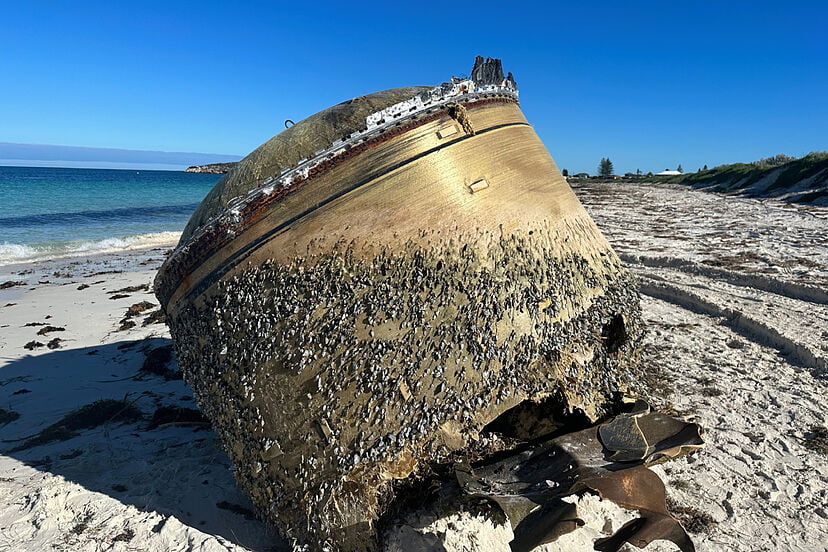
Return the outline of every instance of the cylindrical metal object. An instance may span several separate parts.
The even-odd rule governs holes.
[[[263,514],[289,538],[346,549],[373,547],[373,525],[389,497],[392,480],[407,477],[423,466],[462,453],[486,424],[523,401],[557,397],[561,405],[597,420],[634,375],[639,327],[638,298],[631,278],[570,189],[512,95],[467,94],[386,127],[357,143],[342,142],[341,151],[276,187],[268,187],[261,151],[255,152],[211,192],[212,213],[201,217],[160,271],[155,290],[166,309],[179,363],[235,465],[237,479]],[[223,187],[238,186],[239,174],[249,175],[245,201],[218,203]],[[284,132],[301,130],[304,120]]]

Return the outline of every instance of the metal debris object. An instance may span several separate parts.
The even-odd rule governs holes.
[[[694,551],[692,542],[680,523],[667,510],[664,485],[656,474],[646,468],[651,465],[693,452],[703,445],[700,426],[653,412],[643,411],[622,414],[598,426],[567,434],[537,445],[498,461],[473,468],[467,464],[458,465],[455,472],[462,489],[469,494],[494,500],[505,512],[512,526],[515,537],[511,545],[513,551],[527,551],[552,541],[584,524],[578,518],[574,505],[559,499],[586,490],[597,492],[600,496],[625,508],[639,511],[641,517],[626,524],[613,535],[596,543],[596,550],[617,551],[626,541],[642,549],[656,538],[673,541],[684,552]],[[642,448],[641,442],[651,443]]]
[[[234,463],[236,478],[265,518],[285,536],[316,548],[359,550],[376,548],[375,522],[395,499],[396,483],[472,448],[485,425],[525,402],[553,401],[561,411],[577,412],[594,423],[614,410],[619,397],[636,379],[641,331],[639,299],[633,280],[575,196],[520,109],[515,80],[504,74],[499,60],[478,58],[470,78],[454,78],[438,86],[400,88],[357,97],[297,122],[255,150],[217,183],[193,216],[178,245],[159,271],[154,289],[165,311],[182,372]]]

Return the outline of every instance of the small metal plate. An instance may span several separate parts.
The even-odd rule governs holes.
[[[458,133],[458,130],[455,124],[450,126],[442,129],[440,129],[437,133],[438,138],[443,139],[454,135]]]
[[[485,179],[481,179],[474,182],[468,186],[471,192],[474,193],[485,189],[489,187],[489,182]]]

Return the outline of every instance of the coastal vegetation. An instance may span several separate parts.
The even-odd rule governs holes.
[[[599,163],[598,170],[600,177],[610,177],[613,175],[614,169],[612,161],[608,158],[602,158]]]
[[[691,186],[717,192],[737,193],[754,197],[775,197],[790,202],[824,204],[828,204],[828,152],[812,152],[800,158],[780,154],[749,163],[738,163],[722,165],[698,172],[654,179],[660,181]]]
[[[685,185],[708,191],[742,195],[752,197],[773,197],[787,202],[828,205],[828,151],[815,151],[799,158],[781,154],[746,163],[725,164],[708,169],[707,164],[696,172],[683,173],[680,164],[675,172],[682,173],[665,175],[649,173],[642,174],[640,170],[622,176],[613,174],[610,160],[604,157],[599,165],[599,175],[591,177],[585,173],[575,174],[571,179],[599,181],[612,180]],[[611,170],[606,170],[607,161]]]

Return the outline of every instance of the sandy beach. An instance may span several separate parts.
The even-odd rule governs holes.
[[[170,246],[4,267],[0,282],[24,281],[28,284],[0,290],[0,391],[6,419],[0,426],[0,550],[270,550],[279,539],[257,521],[245,496],[236,488],[227,458],[220,450],[214,434],[198,416],[190,391],[178,375],[175,360],[169,360],[170,339],[165,325],[156,321],[157,301],[151,292],[152,278]],[[87,426],[57,433],[40,445],[26,446],[32,438],[71,412],[98,401],[118,401],[114,408],[91,417]],[[148,358],[154,360],[155,373],[143,369]],[[143,310],[126,319],[131,305]],[[20,416],[9,423],[9,411]],[[44,345],[26,349],[31,341]]]
[[[677,413],[706,427],[707,446],[697,454],[657,468],[668,485],[668,497],[677,505],[695,509],[704,514],[694,520],[711,522],[694,537],[698,550],[825,550],[828,546],[828,443],[826,439],[828,372],[828,210],[665,187],[596,185],[573,188],[618,252],[639,279],[644,313],[650,328],[646,341],[646,363],[662,375],[663,387],[656,385],[651,400],[656,407]]]
[[[655,468],[667,485],[671,509],[686,523],[699,551],[828,550],[828,435],[825,405],[828,381],[828,208],[800,207],[769,200],[742,199],[679,188],[624,184],[573,184],[574,189],[608,239],[639,280],[648,332],[644,348],[649,388],[642,391],[656,408],[698,423],[706,429],[707,446],[694,455]],[[152,280],[172,242],[158,247],[0,267],[0,489],[0,550],[138,550],[261,551],[290,549],[273,531],[257,520],[249,501],[235,485],[230,466],[211,428],[201,416],[171,354],[169,335],[152,292]],[[441,542],[446,550],[508,550],[509,529],[493,527],[490,541],[462,538],[462,518],[449,531],[437,521],[406,530]],[[389,539],[389,550],[399,546],[399,531]]]

